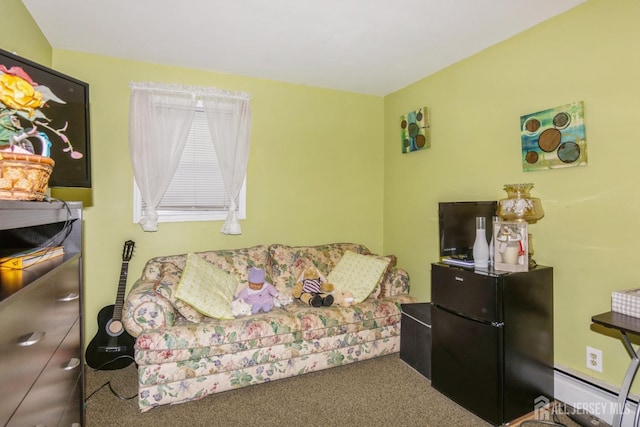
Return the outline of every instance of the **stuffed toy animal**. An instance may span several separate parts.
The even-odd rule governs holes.
[[[348,307],[354,305],[355,301],[353,295],[350,291],[341,290],[337,290],[333,292],[334,304],[339,305],[344,307]]]
[[[234,317],[246,316],[252,314],[252,308],[251,304],[247,303],[242,299],[234,299],[231,303],[231,310]]]
[[[308,267],[300,274],[292,292],[293,296],[301,301],[314,307],[319,307],[323,306],[327,307],[333,305],[334,297],[328,293],[334,291],[334,286],[327,282],[326,278],[314,267]]]
[[[266,313],[270,311],[274,306],[274,298],[278,296],[278,292],[273,285],[265,281],[265,274],[264,270],[253,267],[249,270],[248,281],[248,286],[242,289],[238,294],[237,299],[242,299],[252,307],[251,313],[256,314],[261,310]]]
[[[278,307],[283,307],[292,303],[294,298],[290,295],[286,295],[283,293],[279,292],[277,296],[274,299],[274,306],[280,308]]]

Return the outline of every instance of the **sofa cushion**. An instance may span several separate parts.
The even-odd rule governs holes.
[[[224,354],[236,355],[241,352],[249,351],[254,356],[262,349],[269,349],[284,344],[292,345],[292,351],[305,344],[305,340],[317,340],[321,339],[334,340],[342,334],[357,334],[368,329],[377,333],[386,327],[399,327],[401,319],[400,304],[415,302],[414,298],[406,294],[377,300],[369,299],[362,303],[348,308],[335,306],[316,308],[303,304],[292,304],[282,308],[276,308],[267,313],[263,313],[231,320],[219,320],[207,318],[201,324],[194,324],[183,321],[170,329],[145,331],[136,340],[136,361],[141,364],[173,362],[195,360],[211,357],[219,357]]]
[[[231,309],[231,303],[238,284],[236,279],[228,273],[193,253],[188,253],[186,263],[177,289],[176,297],[187,303],[206,316],[218,319],[234,319]]]
[[[269,260],[268,247],[265,245],[259,245],[254,247],[226,250],[220,250],[208,251],[199,253],[204,259],[212,263],[222,270],[230,274],[237,279],[240,285],[248,284],[248,274],[251,267],[255,267],[265,270],[267,282],[270,282],[269,267]]]
[[[373,255],[363,255],[350,251],[346,251],[344,255],[337,265],[329,274],[327,278],[338,290],[351,292],[355,303],[359,303],[367,299],[373,291],[379,284],[390,261],[390,259]]]
[[[241,283],[248,283],[248,271],[250,267],[255,267],[263,269],[267,272],[267,282],[270,279],[268,267],[269,263],[268,245],[260,245],[247,248],[215,250],[201,252],[197,252],[201,257],[225,271],[233,275]],[[184,269],[186,258],[185,254],[157,257],[153,258],[147,262],[142,274],[141,280],[146,281],[157,281],[160,277],[160,266],[165,262],[169,262],[175,264],[178,269]]]
[[[189,321],[194,323],[198,323],[202,321],[204,316],[190,305],[176,297],[176,294],[182,273],[182,270],[177,267],[174,263],[169,262],[161,263],[160,272],[160,278],[154,286],[155,292],[167,299],[179,313]]]
[[[329,273],[337,264],[347,250],[361,254],[366,253],[370,253],[367,247],[361,244],[347,243],[334,243],[330,244],[313,246],[290,246],[279,244],[274,244],[269,247],[269,256],[271,265],[272,283],[280,292],[289,292],[295,285],[296,280],[303,270],[309,267],[315,267],[326,277]]]

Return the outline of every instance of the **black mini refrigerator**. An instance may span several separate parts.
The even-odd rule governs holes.
[[[432,265],[432,308],[431,312],[432,338],[432,386],[457,403],[494,425],[501,425],[534,411],[536,403],[541,397],[554,400],[553,350],[553,268],[540,266],[530,271],[516,273],[480,272],[437,263]]]

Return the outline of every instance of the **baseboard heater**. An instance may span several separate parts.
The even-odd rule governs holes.
[[[587,376],[571,372],[561,367],[555,367],[554,373],[555,399],[572,407],[567,411],[586,412],[611,425],[616,410],[618,395],[618,391],[615,387],[608,384],[595,382]],[[632,396],[626,402],[622,426],[625,427],[632,427],[635,413],[638,403],[638,397]]]

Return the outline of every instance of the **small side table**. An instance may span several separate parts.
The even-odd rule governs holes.
[[[617,411],[614,415],[612,427],[619,427],[621,426],[624,409],[632,383],[640,365],[640,348],[637,353],[633,348],[629,338],[627,334],[640,335],[640,318],[626,315],[616,312],[611,311],[605,313],[599,314],[592,317],[592,322],[606,327],[619,330],[621,334],[623,343],[631,358],[631,360],[622,383],[617,403]],[[633,425],[637,427],[640,416],[640,404],[636,410]]]

